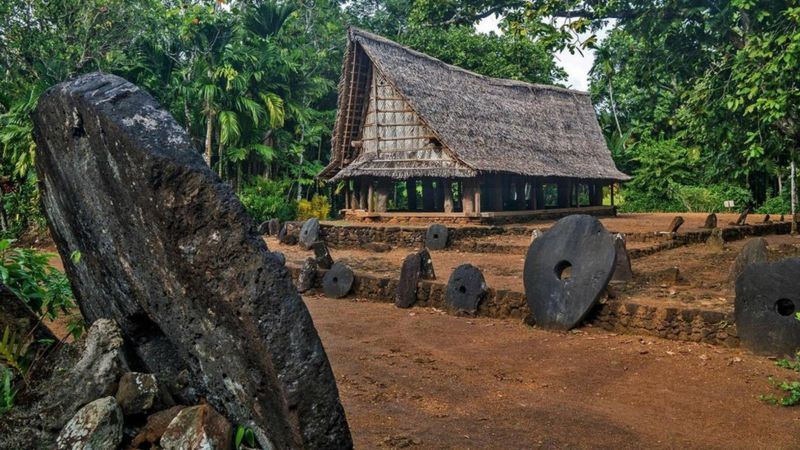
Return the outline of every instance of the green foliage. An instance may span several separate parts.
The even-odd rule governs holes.
[[[238,425],[236,431],[235,435],[234,448],[238,450],[238,449],[242,448],[243,445],[249,448],[256,448],[256,443],[255,436],[252,429],[248,427],[242,425]]]
[[[796,381],[787,381],[777,382],[770,377],[770,382],[773,386],[786,394],[782,397],[778,397],[773,394],[763,395],[759,398],[764,401],[782,406],[792,406],[800,404],[800,382]],[[800,372],[800,352],[791,359],[779,359],[774,363],[779,367],[796,372]],[[795,320],[800,320],[800,312],[795,313]]]
[[[297,220],[305,220],[314,217],[320,220],[324,220],[328,218],[331,206],[326,196],[318,195],[314,195],[310,201],[302,199],[298,202],[297,209]]]
[[[11,248],[12,240],[0,240],[0,282],[26,303],[36,313],[52,320],[57,318],[59,314],[69,314],[75,307],[74,299],[66,276],[48,263],[56,255],[28,249],[16,248]]]
[[[1,416],[10,411],[13,407],[16,394],[16,391],[13,386],[13,373],[9,368],[0,367],[0,416]]]
[[[755,212],[762,214],[790,214],[791,212],[790,192],[788,190],[784,190],[782,195],[770,196],[765,201]]]
[[[725,201],[732,200],[737,207],[741,207],[752,203],[752,197],[748,190],[738,186],[710,184],[702,186],[692,186],[676,185],[672,187],[672,192],[675,199],[680,202],[686,212],[717,212],[723,209]]]
[[[243,205],[250,216],[258,223],[274,218],[284,221],[294,220],[297,214],[296,205],[287,197],[290,194],[291,180],[276,181],[260,178],[254,178],[252,182],[241,189],[238,195]]]

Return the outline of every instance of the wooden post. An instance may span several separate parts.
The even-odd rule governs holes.
[[[406,182],[406,187],[408,203],[408,211],[415,211],[417,208],[417,202],[416,179],[407,179]]]
[[[363,210],[365,211],[369,209],[369,187],[370,183],[365,179],[362,178],[357,180],[360,186],[359,205],[359,209]]]
[[[558,199],[557,204],[558,208],[565,208],[569,207],[570,199],[571,184],[565,180],[558,180],[557,183],[557,195]]]
[[[372,181],[368,182],[367,197],[367,211],[369,212],[373,212],[375,211],[374,202],[374,187]]]
[[[351,209],[350,185],[350,180],[346,180],[344,186],[344,209],[348,210]]]
[[[610,203],[613,208],[614,204],[614,183],[612,183],[609,185],[610,191]]]
[[[434,192],[432,180],[429,178],[424,178],[422,181],[423,210],[428,211],[434,211]]]
[[[444,188],[442,179],[437,179],[435,183],[434,190],[434,210],[438,212],[443,211],[444,207],[443,208],[444,196]]]
[[[515,209],[520,210],[524,210],[526,207],[525,190],[526,192],[525,186],[526,184],[521,177],[517,177],[515,182],[516,194]]]
[[[469,215],[475,213],[475,180],[471,179],[469,179],[462,181],[462,188],[461,192],[462,204],[462,210],[465,215]]]
[[[392,181],[384,180],[379,180],[376,187],[375,192],[375,201],[374,212],[386,212],[388,209],[388,201],[393,185]]]
[[[443,209],[445,213],[452,213],[454,209],[453,204],[453,198],[452,185],[451,180],[447,179],[441,181],[442,185],[443,197]]]
[[[474,202],[473,200],[474,208],[474,214],[480,214],[482,210],[481,201],[482,203],[481,193],[482,187],[478,180],[476,180],[476,184],[474,190]]]

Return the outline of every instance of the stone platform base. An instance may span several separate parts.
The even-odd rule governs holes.
[[[351,222],[397,224],[428,224],[432,223],[453,224],[474,224],[493,225],[498,224],[521,223],[537,220],[556,220],[572,214],[584,214],[596,216],[616,216],[616,208],[611,206],[586,207],[518,211],[483,212],[475,214],[433,212],[369,212],[362,210],[341,210],[344,220]]]
[[[707,343],[732,347],[739,346],[739,341],[732,315],[717,311],[689,308],[663,307],[644,305],[605,298],[590,314],[585,323],[611,331],[642,335],[649,335],[676,340]],[[485,317],[524,320],[530,315],[524,293],[515,291],[489,288],[487,298],[482,301],[476,315]],[[399,280],[388,278],[384,278],[356,272],[353,287],[350,295],[379,302],[393,303]],[[438,281],[421,281],[418,285],[416,306],[445,309],[444,296],[446,283]],[[321,290],[320,282],[326,270],[318,270],[316,289]],[[300,267],[286,264],[296,279],[299,274]]]

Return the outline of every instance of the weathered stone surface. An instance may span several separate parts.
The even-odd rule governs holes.
[[[709,229],[713,229],[717,227],[717,216],[715,213],[711,213],[706,218],[704,223],[703,228]]]
[[[723,234],[723,230],[720,228],[713,228],[710,235],[706,241],[706,244],[717,249],[723,249],[725,245],[725,240]]]
[[[116,449],[122,441],[123,415],[121,410],[114,397],[109,396],[98,399],[81,408],[65,426],[57,438],[56,447],[60,450],[83,450]],[[74,387],[78,389],[79,385]]]
[[[766,239],[759,237],[748,240],[732,264],[729,271],[728,281],[734,283],[739,276],[745,269],[750,264],[764,263],[768,261],[768,247]]]
[[[596,218],[586,215],[571,215],[560,220],[530,246],[525,260],[523,276],[528,305],[537,325],[544,328],[566,330],[578,325],[597,302],[613,274],[616,252],[613,238]]]
[[[36,164],[47,221],[84,316],[90,324],[103,317],[117,320],[141,366],[170,388],[182,403],[204,398],[234,421],[265,431],[277,448],[351,447],[351,439],[330,366],[309,314],[292,283],[287,269],[276,262],[230,187],[220,181],[206,166],[183,129],[146,93],[116,76],[94,73],[60,84],[44,92],[33,115],[37,154]],[[83,254],[78,264],[68,257],[76,249]]]
[[[614,270],[612,277],[612,281],[630,281],[633,277],[630,257],[627,251],[625,236],[617,232],[614,236],[615,255]]]
[[[352,269],[342,262],[336,262],[324,275],[322,283],[325,295],[332,298],[341,298],[347,295],[350,291],[352,287],[354,279],[354,275]]]
[[[125,416],[143,413],[151,409],[155,404],[158,398],[159,392],[159,388],[155,375],[135,372],[129,372],[122,375],[119,381],[119,386],[115,396],[116,400]]]
[[[326,244],[322,241],[317,241],[312,246],[318,267],[324,269],[329,269],[333,266],[334,262],[329,250]]]
[[[286,263],[286,257],[284,253],[283,252],[275,251],[276,252],[272,252],[272,255],[279,265],[284,266]]]
[[[258,233],[262,235],[264,235],[268,234],[269,230],[267,221],[263,221],[258,227]]]
[[[402,308],[409,308],[416,302],[417,296],[417,285],[421,277],[422,262],[421,261],[420,253],[415,252],[406,256],[402,264],[395,299],[395,306]]]
[[[232,428],[228,420],[210,406],[206,404],[182,409],[169,424],[161,438],[160,445],[163,450],[227,450],[232,448]]]
[[[170,408],[153,414],[148,417],[145,424],[134,437],[130,447],[135,449],[142,448],[154,448],[164,433],[171,422],[186,406],[181,405],[177,405]]]
[[[435,280],[436,276],[431,256],[427,249],[423,248],[418,253],[420,257],[421,265],[421,273],[420,277],[424,280]]]
[[[751,211],[751,207],[747,207],[739,216],[736,221],[731,223],[731,225],[742,226],[746,225],[746,220],[748,216]]]
[[[447,248],[448,238],[448,229],[444,225],[438,224],[432,224],[427,229],[425,237],[425,246],[431,250],[441,250]]]
[[[300,232],[298,242],[301,248],[308,250],[316,242],[320,240],[319,237],[320,224],[318,218],[310,218],[305,221],[302,226]]]
[[[303,293],[308,291],[313,288],[316,278],[316,274],[318,267],[316,259],[312,257],[307,257],[299,273],[297,286],[298,292]]]
[[[294,245],[298,243],[299,233],[299,229],[291,222],[285,222],[282,226],[277,236],[278,240],[281,244],[288,245]]]
[[[685,221],[683,217],[681,216],[675,216],[668,226],[667,232],[672,233],[676,233],[681,226],[682,226]]]
[[[275,218],[268,220],[268,232],[270,236],[277,236],[280,231],[281,227],[281,225],[279,220]]]
[[[470,264],[462,264],[454,269],[449,279],[445,292],[445,303],[450,310],[459,313],[474,314],[477,310],[480,303],[485,297],[487,292],[487,287],[481,271],[476,267]]]
[[[538,229],[534,229],[531,233],[531,236],[530,243],[533,243],[535,240],[543,235],[543,233],[542,231]]]
[[[96,399],[107,396],[113,396],[117,390],[120,377],[127,368],[123,352],[123,338],[120,329],[114,321],[106,319],[95,320],[88,330],[85,347],[80,359],[66,374],[56,378],[56,383],[51,387],[53,394],[46,399],[42,414],[47,418],[49,428],[59,429],[83,406]]]
[[[363,246],[364,249],[370,251],[377,253],[384,253],[390,251],[392,247],[389,244],[381,242],[369,242]]]
[[[736,281],[736,293],[734,317],[741,345],[759,354],[785,356],[794,356],[796,351],[800,350],[800,322],[795,318],[795,314],[800,308],[800,295],[797,288],[797,282],[800,277],[800,258],[793,258],[771,263],[759,263],[748,265]]]

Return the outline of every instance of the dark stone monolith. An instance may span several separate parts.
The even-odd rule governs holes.
[[[324,269],[329,269],[333,266],[334,262],[326,243],[322,241],[318,241],[312,244],[312,246],[318,267]]]
[[[427,249],[423,248],[418,253],[420,257],[421,265],[421,278],[425,280],[435,280],[436,276],[431,256]]]
[[[732,264],[729,271],[728,281],[734,283],[748,265],[759,263],[764,263],[768,261],[768,247],[766,239],[759,237],[748,240]]]
[[[446,248],[448,240],[448,228],[440,224],[432,224],[427,229],[425,237],[425,245],[428,249],[435,250],[441,250]]]
[[[313,244],[319,240],[319,234],[320,226],[318,218],[310,218],[305,221],[302,226],[299,233],[298,243],[300,247],[306,250],[309,250]]]
[[[298,243],[299,232],[299,228],[295,222],[285,222],[281,227],[278,233],[277,238],[280,243],[286,245],[294,245]]]
[[[450,310],[457,313],[472,314],[476,313],[480,303],[485,297],[487,293],[487,288],[483,274],[478,268],[470,264],[464,264],[455,268],[449,279],[445,293],[445,303]]]
[[[324,275],[322,283],[325,295],[332,298],[341,298],[346,296],[351,290],[354,280],[354,274],[351,268],[342,262],[336,262]]]
[[[280,221],[278,219],[275,218],[271,219],[267,222],[268,231],[269,236],[277,236],[280,231],[281,227]]]
[[[268,233],[268,223],[267,221],[263,221],[258,227],[258,233],[262,235],[267,235]]]
[[[312,257],[307,257],[301,269],[298,278],[297,288],[299,293],[304,293],[313,288],[316,278],[316,274],[318,266],[316,259]]]
[[[713,229],[717,227],[717,216],[715,213],[711,213],[706,218],[704,223],[703,228],[709,229]]]
[[[402,308],[409,308],[416,302],[417,296],[417,286],[421,276],[421,262],[420,253],[414,253],[407,255],[402,264],[401,269],[400,276],[395,297],[395,306]]]
[[[685,220],[682,216],[675,216],[672,221],[671,221],[669,226],[667,232],[672,233],[677,233],[680,227],[684,224]]]
[[[567,330],[579,324],[595,304],[606,287],[613,273],[616,254],[613,238],[598,220],[588,215],[571,215],[560,220],[541,237],[536,239],[530,246],[525,260],[523,278],[528,305],[537,325],[544,328]]]
[[[800,277],[800,258],[793,258],[771,263],[759,263],[748,265],[736,281],[736,296],[734,308],[734,317],[741,345],[759,354],[793,357],[800,348],[800,322],[795,318],[795,313],[800,310],[800,295],[797,288],[797,281]]]
[[[269,440],[260,444],[277,448],[310,448],[353,447],[332,371],[309,314],[292,283],[289,272],[272,255],[231,188],[210,171],[183,128],[144,91],[116,76],[92,73],[55,86],[42,94],[33,116],[37,153],[36,165],[46,218],[85,320],[91,323],[103,317],[117,321],[138,367],[154,374],[182,402],[205,400],[234,422],[246,425]],[[74,250],[82,253],[79,263],[69,257]]]
[[[633,277],[630,257],[627,251],[626,242],[624,235],[618,233],[614,235],[615,254],[614,271],[612,277],[612,281],[630,281]]]
[[[732,222],[731,225],[739,226],[743,226],[746,225],[746,220],[748,216],[751,211],[751,208],[747,207],[744,211],[742,211],[735,222]]]

